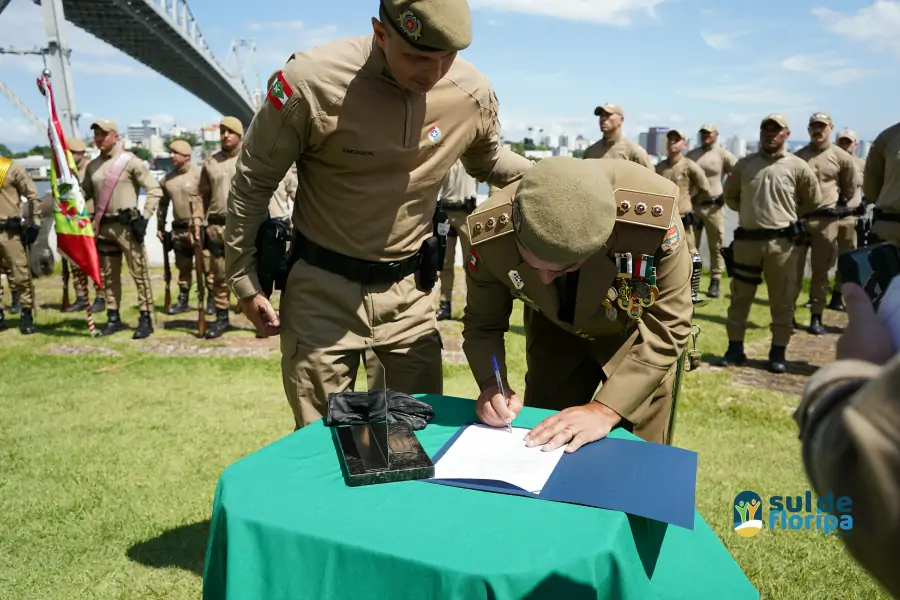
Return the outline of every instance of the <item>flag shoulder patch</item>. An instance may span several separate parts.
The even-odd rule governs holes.
[[[271,84],[267,93],[267,97],[269,101],[280,112],[294,92],[284,75],[284,71],[279,71],[276,75]]]

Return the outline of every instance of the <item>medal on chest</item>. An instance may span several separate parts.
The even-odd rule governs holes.
[[[656,270],[653,264],[654,256],[646,254],[640,254],[635,261],[630,253],[616,253],[615,258],[618,271],[614,287],[610,288],[604,301],[607,317],[613,319],[612,315],[616,309],[611,305],[613,301],[634,320],[640,318],[644,309],[653,305],[659,293],[656,283]]]

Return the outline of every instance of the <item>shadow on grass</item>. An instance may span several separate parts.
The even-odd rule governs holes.
[[[743,365],[726,367],[717,364],[722,358],[722,356],[709,353],[702,353],[702,362],[706,365],[728,371],[747,369],[753,369],[768,372],[767,360],[767,356],[763,358],[748,358]],[[786,374],[790,374],[804,376],[812,376],[821,366],[812,364],[806,361],[786,361]]]
[[[79,318],[68,318],[56,321],[50,323],[42,322],[41,314],[37,313],[34,320],[38,335],[42,334],[47,336],[60,338],[79,337],[90,337],[88,324],[86,316]],[[7,317],[6,324],[10,329],[18,329],[19,323],[19,319],[15,318],[11,319]],[[98,331],[105,325],[106,321],[105,316],[99,323],[95,316],[94,321],[95,330]]]
[[[168,530],[156,537],[136,544],[129,548],[127,552],[128,558],[140,564],[155,568],[164,568],[175,567],[192,572],[202,577],[204,566],[204,560],[210,525],[209,519],[204,521],[176,527]]]

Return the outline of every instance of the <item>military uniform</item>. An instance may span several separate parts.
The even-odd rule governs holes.
[[[881,240],[900,245],[900,122],[881,132],[873,142],[866,160],[864,173],[863,190],[864,201],[875,205],[873,213],[872,234]]]
[[[282,368],[285,390],[299,428],[323,416],[327,393],[344,391],[353,385],[360,354],[370,347],[385,368],[387,381],[370,373],[369,388],[386,386],[407,393],[442,393],[441,343],[433,307],[434,290],[417,285],[417,270],[435,231],[436,202],[443,177],[459,157],[474,178],[504,186],[518,179],[532,163],[502,147],[497,100],[489,81],[469,63],[457,57],[446,73],[427,93],[413,93],[396,82],[374,35],[338,41],[292,56],[282,70],[270,78],[268,100],[259,108],[247,134],[228,205],[229,219],[225,252],[229,281],[239,299],[251,299],[261,292],[254,259],[254,241],[271,195],[292,163],[297,163],[299,185],[294,210],[293,262],[280,303]],[[406,0],[384,0],[381,12],[391,43],[412,44],[419,50],[459,51],[471,42],[470,12],[465,2],[421,0],[411,6]]]
[[[836,264],[838,252],[837,238],[840,222],[847,218],[853,219],[854,210],[848,206],[856,191],[857,169],[852,156],[826,138],[825,146],[820,148],[811,143],[796,152],[796,156],[808,162],[819,182],[821,204],[809,212],[801,215],[806,221],[809,244],[798,247],[796,296],[799,297],[807,259],[807,248],[811,249],[811,262],[810,303],[812,315],[809,332],[818,335],[825,333],[822,317],[829,289],[829,272]],[[810,125],[817,123],[831,125],[831,118],[823,113],[815,113],[810,119]]]
[[[900,523],[897,499],[900,494],[900,405],[897,401],[897,390],[900,385],[900,357],[896,357],[882,367],[860,360],[840,360],[822,367],[810,378],[795,416],[799,428],[804,466],[813,489],[819,496],[831,492],[835,498],[846,496],[852,500],[853,535],[841,536],[851,554],[894,598],[900,598],[900,571],[896,568],[900,542]]]
[[[684,242],[692,259],[691,293],[693,303],[700,303],[699,286],[702,269],[702,258],[697,250],[694,232],[695,227],[698,220],[693,209],[693,199],[702,204],[710,199],[710,185],[703,170],[692,160],[678,153],[674,159],[668,158],[660,161],[655,167],[656,173],[675,183],[678,188],[679,194],[677,206],[686,234]],[[671,130],[679,135],[681,139],[686,139],[683,133],[677,130]]]
[[[472,246],[467,264],[467,302],[463,318],[463,348],[480,389],[494,384],[492,357],[496,356],[506,379],[504,337],[515,298],[524,301],[527,370],[524,403],[528,406],[558,410],[595,401],[614,409],[642,439],[666,444],[678,359],[691,332],[690,261],[676,204],[679,191],[673,183],[637,164],[611,159],[593,159],[589,165],[570,157],[542,159],[518,184],[506,188],[485,203],[468,218]],[[541,260],[582,265],[577,270],[561,275],[547,285],[521,255],[520,246]]]
[[[87,165],[83,180],[84,199],[93,201],[96,212],[94,219],[108,320],[100,334],[110,335],[125,328],[120,316],[122,255],[136,284],[140,314],[139,324],[133,335],[134,339],[147,338],[153,331],[151,313],[153,301],[149,266],[143,239],[135,233],[135,224],[140,228],[143,219],[144,226],[155,213],[162,195],[161,187],[140,159],[134,155],[124,156],[122,148],[116,145],[107,155],[101,154]],[[115,123],[107,119],[98,119],[90,127],[108,133],[118,131]],[[142,215],[138,210],[139,191],[142,187],[147,192]],[[110,190],[108,202],[101,216],[104,188]],[[122,168],[119,176],[113,180],[116,168]]]
[[[777,373],[786,371],[785,351],[793,332],[794,299],[796,292],[796,264],[799,215],[807,213],[821,204],[819,186],[815,174],[806,162],[783,149],[771,154],[762,150],[739,160],[724,185],[724,199],[727,206],[739,214],[739,223],[732,247],[731,300],[727,314],[726,329],[730,343],[720,366],[743,364],[746,360],[743,343],[749,313],[759,285],[765,278],[770,303],[772,340],[768,368]],[[762,127],[770,120],[786,130],[789,124],[783,115],[770,115],[762,121]]]
[[[269,217],[273,219],[282,220],[290,229],[290,222],[293,206],[293,198],[295,197],[298,187],[298,183],[296,171],[296,167],[292,167],[281,182],[272,197],[269,203]]]
[[[856,249],[858,244],[858,237],[857,228],[860,218],[867,214],[867,206],[863,203],[862,192],[863,180],[866,161],[854,155],[853,150],[858,141],[857,133],[849,129],[842,129],[836,137],[839,143],[845,140],[850,144],[840,146],[849,152],[856,167],[856,186],[854,195],[846,207],[851,214],[839,220],[837,226],[837,235],[838,255]],[[840,291],[841,283],[840,272],[836,270],[832,297],[829,307],[835,310],[844,310],[843,301]]]
[[[193,230],[201,225],[203,218],[203,209],[199,191],[200,168],[187,161],[181,168],[168,174],[161,183],[163,194],[159,206],[157,228],[157,232],[165,232],[169,205],[171,201],[173,216],[171,238],[171,249],[174,253],[178,279],[179,295],[176,305],[170,308],[170,314],[175,314],[189,310],[188,304],[189,292],[193,276],[194,262]],[[189,158],[193,152],[190,146],[185,140],[176,140],[170,144],[170,151]],[[204,281],[197,284],[204,285]]]
[[[725,271],[725,265],[721,250],[724,244],[725,228],[723,189],[723,178],[730,173],[738,160],[731,152],[714,142],[708,146],[702,145],[689,151],[686,156],[695,162],[704,171],[710,186],[710,196],[703,201],[694,197],[693,210],[697,220],[694,231],[696,248],[700,248],[703,232],[706,231],[708,249],[710,261],[710,287],[707,293],[711,297],[715,298],[719,296],[720,280]],[[718,132],[717,125],[708,123],[701,126],[700,131]]]
[[[76,301],[67,308],[66,312],[78,312],[86,309],[88,300],[87,279],[76,265],[69,263],[76,297]],[[82,153],[79,159],[75,160],[76,173],[79,183],[83,189],[85,172],[90,160],[86,154],[87,148],[84,142],[77,137],[67,141],[69,149],[72,153]],[[99,312],[105,310],[105,300],[103,296],[101,287],[94,283],[95,293],[95,303],[91,307],[92,312]],[[86,212],[89,218],[93,219],[95,209],[93,199],[85,199],[85,206]]]
[[[208,260],[206,271],[207,284],[209,302],[207,313],[212,312],[208,309],[215,306],[216,322],[207,332],[208,337],[218,337],[227,329],[229,322],[230,295],[225,274],[225,245],[227,202],[241,149],[239,145],[231,151],[220,150],[206,160],[202,169],[199,186],[206,219],[206,245]],[[243,126],[239,120],[234,117],[225,117],[220,126],[243,137]]]
[[[654,168],[649,156],[641,146],[623,137],[620,129],[613,137],[606,139],[605,137],[588,147],[583,154],[582,159],[596,159],[603,158],[628,160],[642,165],[650,169]],[[620,105],[613,103],[607,103],[595,108],[594,115],[599,117],[602,112],[624,116],[624,111]]]
[[[465,219],[475,209],[477,200],[477,182],[467,173],[461,161],[456,161],[442,183],[441,208],[448,216],[450,228],[447,238],[446,253],[440,277],[440,298],[437,320],[451,319],[452,299],[455,275],[455,262],[457,239],[461,245],[463,258],[468,255],[469,243],[469,233]]]
[[[33,318],[34,297],[30,279],[28,259],[22,238],[27,235],[36,236],[36,230],[39,226],[39,209],[40,201],[35,185],[23,167],[6,157],[0,157],[0,256],[9,267],[9,280],[19,292],[19,300],[21,305],[20,332],[24,334],[35,333]],[[2,287],[0,287],[0,330],[6,329],[2,307]],[[24,195],[28,202],[27,218],[22,219],[21,199]]]

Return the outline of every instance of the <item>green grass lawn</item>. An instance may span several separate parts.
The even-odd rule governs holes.
[[[163,323],[194,318],[196,313],[174,317],[158,316],[157,332],[150,339],[135,343],[125,331],[111,338],[89,339],[82,315],[64,315],[48,306],[36,315],[43,333],[25,338],[16,331],[17,317],[6,315],[11,329],[0,334],[0,512],[0,599],[198,598],[209,517],[217,478],[227,465],[291,432],[293,423],[281,386],[277,341],[256,339],[249,331],[230,332],[223,342],[196,342],[185,329],[164,330]],[[733,387],[730,374],[704,369],[685,377],[674,443],[699,453],[698,508],[757,588],[766,599],[870,599],[887,597],[850,558],[837,538],[814,532],[764,531],[747,540],[732,532],[732,500],[740,490],[756,490],[761,496],[803,493],[808,487],[801,464],[799,443],[790,413],[798,398],[766,389]],[[723,325],[727,299],[722,298],[699,309],[700,345],[706,356],[721,355],[727,344]],[[472,398],[477,391],[466,365],[445,365],[445,394]],[[522,334],[512,333],[507,337],[513,386],[524,391],[524,343]],[[763,326],[748,331],[748,342],[767,347],[769,308],[761,302],[754,306],[751,320]],[[47,305],[60,302],[59,279],[38,281],[38,299]],[[238,347],[250,357],[227,357],[226,350]],[[131,307],[122,316],[134,327],[137,312]],[[162,282],[154,281],[157,305],[162,305]],[[133,304],[134,285],[126,278],[123,286]],[[446,331],[459,331],[459,323],[448,323]],[[798,320],[808,319],[808,311],[798,310]],[[521,303],[514,322],[521,326]],[[188,349],[203,355],[185,356]]]

